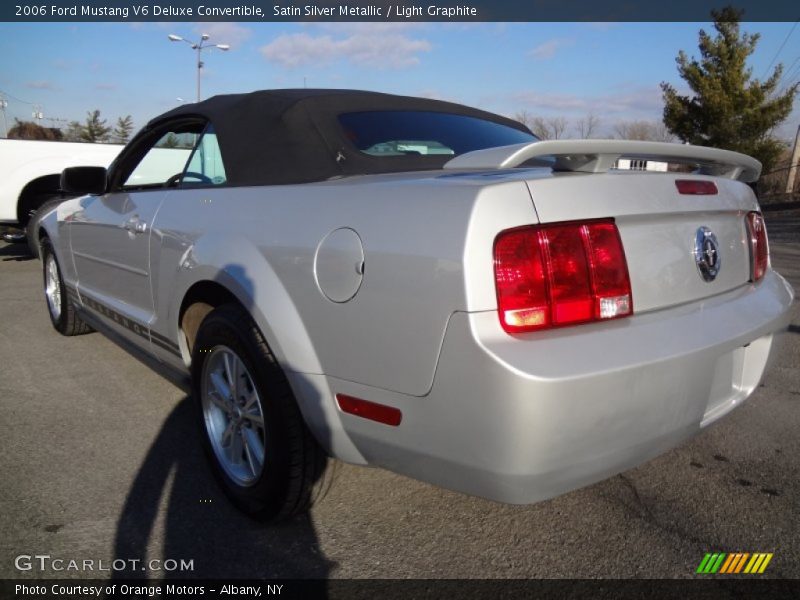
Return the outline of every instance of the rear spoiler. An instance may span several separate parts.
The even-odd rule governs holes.
[[[619,158],[628,158],[697,165],[699,173],[739,180],[743,182],[753,182],[758,179],[762,166],[760,162],[749,156],[736,152],[707,147],[661,142],[614,140],[550,140],[483,149],[456,156],[443,166],[447,169],[511,169],[537,157],[555,159],[552,165],[553,171],[571,171],[593,173],[601,173],[613,168]]]

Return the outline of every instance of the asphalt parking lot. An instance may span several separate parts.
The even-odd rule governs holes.
[[[40,263],[26,254],[22,245],[0,245],[0,578],[90,577],[93,573],[18,571],[14,558],[22,554],[45,554],[65,559],[193,559],[194,571],[181,573],[181,577],[394,578],[692,577],[706,551],[774,552],[765,577],[800,577],[800,305],[796,301],[785,348],[750,401],[696,439],[640,467],[597,484],[533,506],[507,506],[443,490],[380,470],[338,465],[338,478],[327,498],[306,517],[274,527],[255,524],[232,509],[214,483],[204,462],[187,395],[99,334],[63,339],[51,328],[40,288]],[[773,265],[800,290],[800,213],[768,214]]]

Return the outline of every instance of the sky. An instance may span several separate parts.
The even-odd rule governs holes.
[[[698,29],[714,30],[710,23],[192,23],[0,23],[0,93],[8,100],[7,119],[10,126],[14,118],[30,119],[34,104],[41,105],[46,125],[60,125],[59,120],[84,120],[88,111],[96,109],[110,122],[130,113],[137,129],[149,119],[181,103],[194,101],[196,93],[196,55],[187,44],[167,40],[170,32],[196,41],[203,32],[211,35],[210,42],[231,45],[230,51],[204,51],[202,96],[289,87],[354,88],[451,100],[510,116],[521,110],[543,117],[566,117],[574,134],[575,121],[590,112],[601,119],[601,134],[612,134],[615,123],[633,120],[660,120],[663,106],[659,84],[665,80],[684,90],[674,62],[679,49],[696,56]],[[800,79],[800,28],[794,23],[742,23],[743,30],[762,36],[750,63],[755,78],[764,78],[778,62],[787,68],[780,88]],[[776,133],[786,140],[792,139],[800,122],[800,98],[788,120]]]

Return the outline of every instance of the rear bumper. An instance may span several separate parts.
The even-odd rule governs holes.
[[[793,292],[784,279],[771,270],[762,282],[700,302],[610,322],[512,337],[502,332],[495,312],[455,313],[449,321],[432,389],[426,397],[408,397],[329,378],[331,392],[348,394],[398,407],[404,415],[399,427],[390,427],[337,412],[342,430],[366,462],[449,488],[508,503],[533,503],[597,481],[641,463],[673,447],[735,408],[757,388],[776,345],[776,334],[787,327]]]

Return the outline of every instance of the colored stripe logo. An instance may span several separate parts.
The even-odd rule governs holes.
[[[706,553],[696,571],[699,574],[759,574],[764,573],[773,556],[773,553],[739,553]]]

